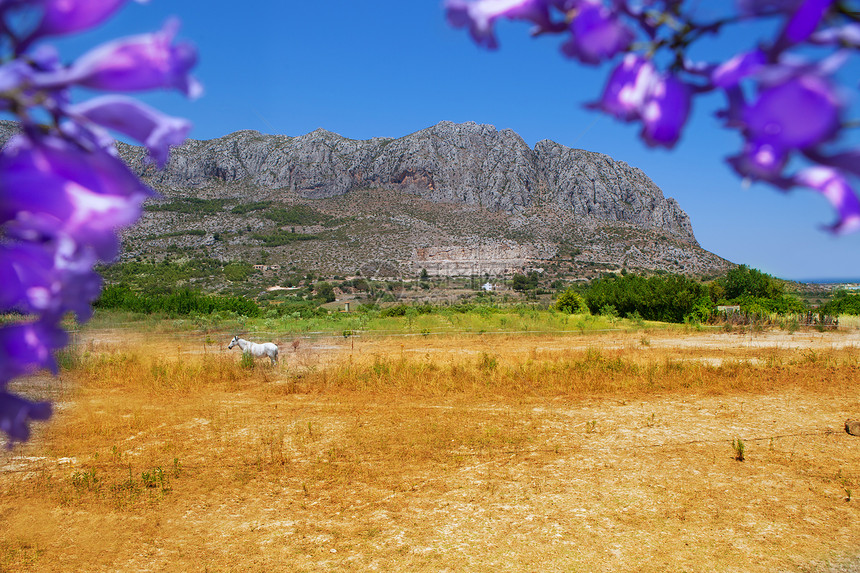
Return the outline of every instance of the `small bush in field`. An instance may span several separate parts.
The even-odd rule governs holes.
[[[583,297],[578,293],[569,288],[559,296],[554,306],[555,309],[570,314],[588,314],[589,312],[588,307]]]
[[[745,444],[743,440],[737,437],[732,444],[733,449],[735,453],[735,459],[738,461],[745,461]]]
[[[247,352],[244,352],[241,357],[240,362],[240,367],[244,369],[255,369],[255,360],[253,355]]]

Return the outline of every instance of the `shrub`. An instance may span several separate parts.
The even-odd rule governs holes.
[[[559,296],[554,306],[558,310],[570,314],[588,314],[589,310],[584,298],[578,293],[570,289],[568,289]]]
[[[254,317],[260,316],[261,310],[255,301],[235,296],[206,295],[187,288],[181,288],[167,294],[154,294],[133,291],[129,286],[122,284],[105,286],[100,298],[93,304],[96,308],[124,310],[146,314],[161,312],[172,315],[210,314],[214,312],[229,311],[243,316]]]

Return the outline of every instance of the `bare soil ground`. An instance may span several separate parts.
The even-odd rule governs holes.
[[[52,386],[59,413],[32,441],[0,456],[0,571],[638,571],[837,572],[860,571],[860,438],[843,431],[846,418],[860,418],[860,370],[850,357],[860,351],[860,332],[830,333],[610,333],[598,336],[471,336],[301,340],[297,348],[283,348],[282,364],[257,378],[204,389],[194,394],[141,394],[123,387],[91,388],[66,377]],[[418,357],[439,365],[482,356],[497,358],[500,366],[526,365],[563,352],[582,352],[591,349],[670,367],[696,361],[719,368],[720,377],[745,376],[750,367],[766,378],[798,362],[833,376],[833,385],[776,384],[754,391],[712,389],[540,397],[535,395],[327,391],[307,386],[331,366],[376,357]],[[188,338],[92,331],[79,343],[102,354],[134,342],[166,360],[204,352],[223,359],[225,349]],[[141,474],[159,467],[167,477],[151,486]],[[36,378],[22,385],[33,394],[48,392]],[[745,461],[737,461],[733,440],[745,443]]]

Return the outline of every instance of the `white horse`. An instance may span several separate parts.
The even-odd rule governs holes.
[[[248,353],[255,357],[269,356],[273,366],[277,363],[279,351],[278,346],[273,343],[269,342],[261,344],[251,342],[247,340],[240,338],[236,334],[228,345],[228,349],[231,349],[235,346],[239,346],[243,353]]]

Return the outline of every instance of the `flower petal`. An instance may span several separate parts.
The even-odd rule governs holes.
[[[445,2],[446,16],[449,24],[457,28],[468,28],[473,41],[480,46],[490,49],[498,49],[498,42],[494,33],[493,24],[498,18],[503,17],[514,20],[527,20],[536,24],[538,32],[545,31],[559,31],[559,27],[554,24],[550,19],[548,3],[544,0],[448,0]]]
[[[828,167],[814,166],[800,171],[794,178],[796,183],[810,188],[824,195],[837,211],[838,221],[827,228],[837,234],[843,234],[860,230],[860,200],[845,178],[837,171]]]
[[[192,125],[185,119],[168,116],[131,98],[115,95],[106,95],[68,108],[68,112],[73,116],[79,116],[109,129],[123,133],[137,140],[146,146],[159,168],[163,168],[167,161],[170,147],[183,143]]]
[[[714,71],[711,76],[712,83],[717,87],[726,88],[735,86],[744,78],[750,76],[763,67],[766,63],[766,55],[760,50],[751,51],[739,54],[717,67]]]
[[[632,31],[621,23],[615,14],[605,7],[601,2],[594,0],[584,0],[579,3],[575,16],[570,24],[571,38],[562,46],[562,50],[567,56],[578,59],[584,63],[593,65],[613,57],[627,48],[634,39]]]
[[[628,54],[612,72],[599,102],[589,103],[587,107],[599,109],[611,114],[622,120],[629,121],[639,118],[644,103],[656,75],[656,71],[650,60],[634,54]]]
[[[46,136],[35,141],[24,135],[19,135],[10,140],[0,156],[0,223],[11,222],[9,230],[22,237],[30,233],[51,237],[70,236],[77,242],[93,247],[103,261],[115,257],[118,244],[115,233],[116,228],[133,224],[139,216],[142,202],[152,194],[121,160],[101,150],[87,151],[60,137]]]
[[[203,88],[189,73],[197,62],[197,52],[193,45],[187,42],[172,43],[179,25],[174,21],[169,21],[159,32],[120,39],[100,46],[82,56],[68,69],[53,73],[37,75],[34,81],[38,86],[48,88],[75,84],[102,90],[125,92],[164,88],[176,88],[192,98],[200,97]]]
[[[10,437],[10,446],[15,440],[26,441],[30,436],[29,422],[33,420],[45,420],[51,417],[52,409],[49,402],[32,402],[7,392],[0,392],[0,429]]]
[[[67,335],[57,325],[44,322],[28,323],[7,325],[0,328],[0,388],[4,387],[9,380],[18,376],[30,373],[40,368],[47,368],[56,372],[56,363],[53,356],[53,352],[67,343]]]
[[[825,14],[830,8],[834,0],[804,0],[791,17],[787,23],[782,35],[782,39],[791,44],[798,44],[807,40],[815,31],[819,24],[823,19]]]
[[[672,148],[678,141],[691,109],[691,92],[687,85],[671,74],[666,74],[659,77],[652,83],[651,88],[648,92],[641,113],[643,124],[642,136],[648,145]]]
[[[77,32],[91,28],[99,24],[108,18],[124,4],[126,0],[100,0],[96,2],[89,0],[41,0],[42,18],[35,32],[35,36],[60,35]]]
[[[748,133],[748,139],[771,144],[779,148],[803,148],[820,143],[832,137],[839,130],[839,103],[833,89],[827,81],[811,73],[790,78],[783,82],[766,88],[759,93],[757,99],[745,110],[744,119]]]

